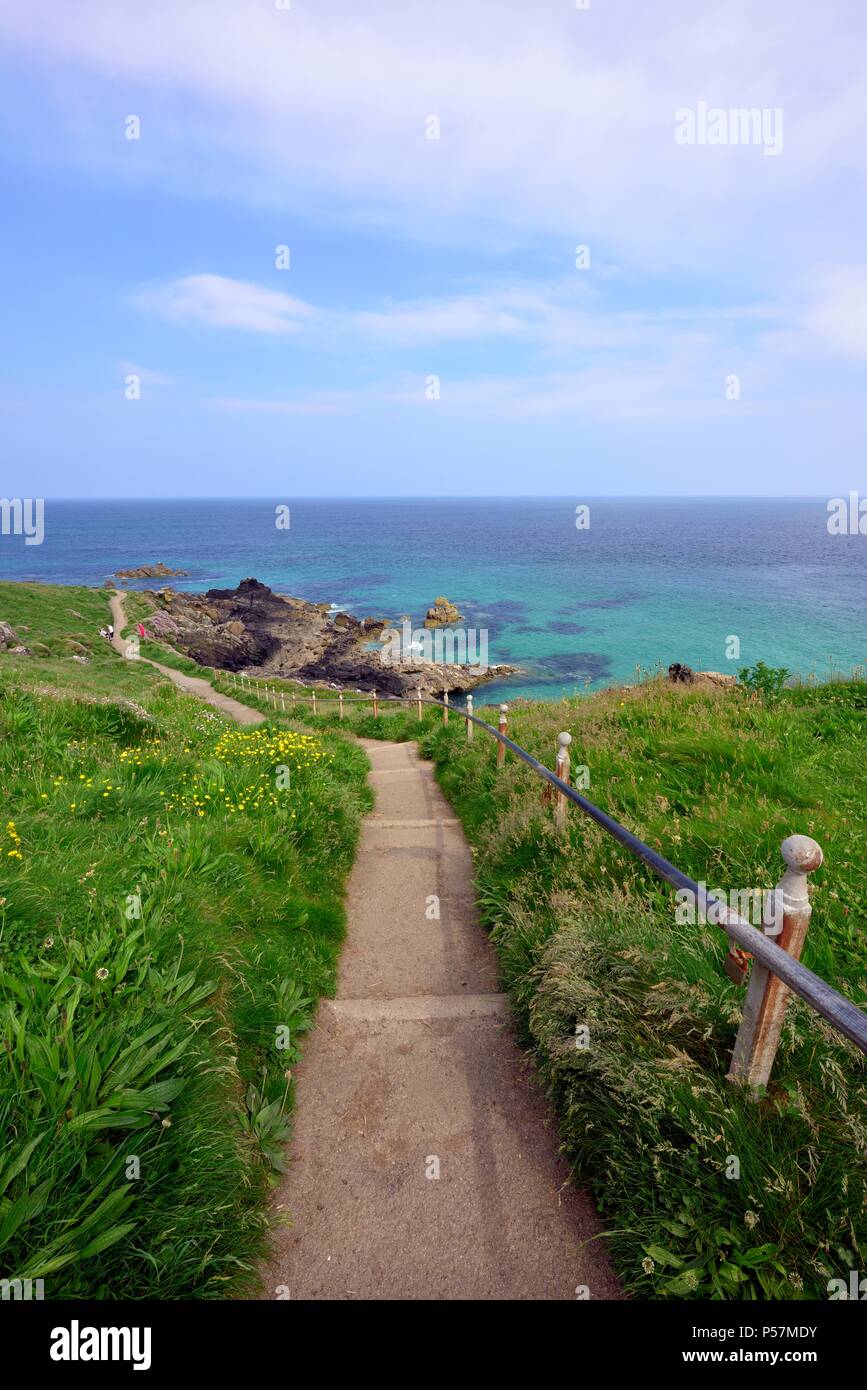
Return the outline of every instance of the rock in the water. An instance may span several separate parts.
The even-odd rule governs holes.
[[[434,604],[428,609],[425,620],[425,627],[429,628],[453,625],[462,621],[462,615],[454,604],[447,597],[439,596],[434,600]]]
[[[173,570],[160,562],[154,565],[147,565],[129,569],[119,570],[115,573],[115,578],[139,579],[144,578],[185,577],[187,572],[180,570]]]

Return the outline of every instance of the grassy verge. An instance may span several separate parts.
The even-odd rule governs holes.
[[[496,773],[493,740],[479,731],[468,745],[462,721],[435,719],[421,741],[474,846],[480,900],[522,1028],[558,1112],[563,1142],[579,1181],[590,1185],[603,1215],[617,1267],[628,1291],[636,1297],[727,1298],[827,1298],[827,1281],[865,1267],[867,1239],[867,1109],[865,1060],[798,999],[791,1003],[770,1086],[758,1104],[732,1089],[725,1079],[745,993],[723,973],[726,940],[719,927],[677,924],[673,894],[575,808],[563,839],[556,834],[538,777],[516,759]],[[655,680],[632,690],[549,704],[512,705],[509,735],[552,767],[558,731],[573,733],[572,766],[589,770],[588,796],[680,867],[715,889],[770,887],[782,871],[779,844],[790,832],[808,833],[823,845],[827,866],[814,875],[812,920],[804,962],[864,1007],[867,1000],[864,735],[867,730],[867,685],[853,682],[790,690],[769,703],[734,691],[692,691]],[[385,718],[367,731],[392,736]],[[575,1045],[582,1027],[590,1029],[586,1050]],[[494,710],[478,711],[495,724]]]
[[[0,1008],[5,1046],[0,1072],[0,1122],[10,1138],[0,1162],[0,1276],[44,1278],[46,1297],[213,1298],[249,1287],[266,1238],[265,1198],[282,1165],[293,1095],[292,1070],[317,997],[332,990],[344,923],[342,892],[368,796],[363,753],[349,741],[275,723],[241,731],[140,663],[122,661],[97,634],[108,618],[107,597],[95,591],[0,585],[0,615],[18,629],[33,656],[0,655],[0,772],[5,797],[0,832]],[[70,632],[83,651],[66,651]]]

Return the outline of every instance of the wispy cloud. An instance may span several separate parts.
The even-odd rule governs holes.
[[[161,287],[140,291],[133,296],[134,303],[171,321],[197,323],[220,328],[236,328],[259,333],[276,334],[295,332],[313,317],[314,311],[309,305],[285,293],[265,288],[256,284],[214,274],[198,274],[177,279]]]
[[[713,250],[745,249],[768,264],[798,258],[799,233],[817,224],[817,190],[867,170],[863,60],[867,16],[861,4],[836,3],[819,13],[813,0],[733,0],[717,13],[688,0],[631,9],[625,26],[622,6],[601,4],[584,13],[569,5],[503,0],[495,7],[442,0],[433,23],[422,0],[296,4],[290,10],[229,0],[151,0],[147,6],[109,6],[98,0],[30,0],[0,13],[0,39],[47,70],[46,96],[52,100],[54,68],[64,64],[63,99],[82,93],[75,129],[79,156],[135,176],[129,152],[108,136],[116,125],[119,97],[141,92],[148,106],[136,158],[144,171],[185,191],[268,200],[342,198],[352,217],[401,224],[424,238],[442,234],[488,240],[492,231],[553,234],[568,243],[589,237],[639,265],[696,263]],[[786,117],[786,151],[773,161],[749,146],[684,147],[674,142],[675,112],[700,100],[724,107],[782,108]],[[851,217],[826,230],[827,237],[854,247],[860,232]],[[428,115],[440,117],[439,140],[425,138]]]

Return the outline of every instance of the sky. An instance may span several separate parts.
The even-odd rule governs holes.
[[[867,346],[867,83],[867,8],[861,0],[731,0],[726,5],[630,0],[200,0],[0,0],[0,431],[2,496],[841,495],[866,486],[864,464]]]

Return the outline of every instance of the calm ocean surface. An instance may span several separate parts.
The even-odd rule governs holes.
[[[488,689],[492,695],[544,696],[633,679],[636,665],[649,669],[675,661],[731,673],[758,660],[820,678],[867,662],[867,537],[828,535],[826,500],[591,499],[589,531],[575,529],[575,499],[511,499],[303,500],[292,503],[290,529],[275,527],[276,500],[46,501],[44,543],[25,547],[22,537],[0,535],[0,578],[98,586],[118,568],[158,562],[189,571],[189,579],[169,581],[177,588],[227,587],[250,575],[285,593],[334,604],[356,614],[420,620],[437,594],[456,602],[470,626],[488,630],[488,661],[519,664],[527,674]],[[740,638],[740,660],[726,659],[728,636]]]

